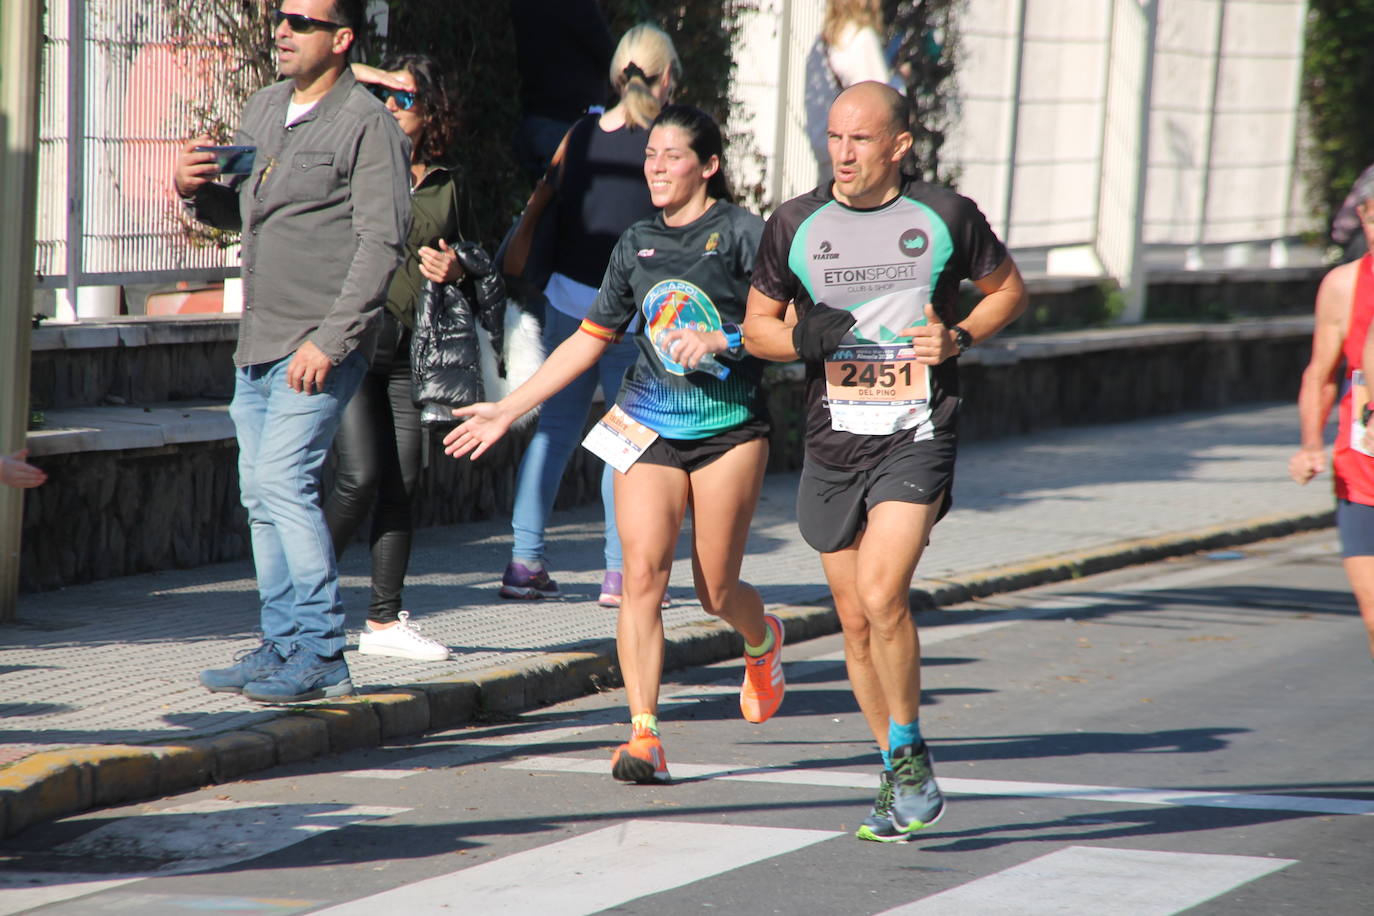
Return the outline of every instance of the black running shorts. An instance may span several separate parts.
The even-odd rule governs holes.
[[[661,436],[655,439],[637,460],[637,464],[651,464],[676,468],[691,473],[709,464],[736,446],[756,439],[768,437],[772,428],[768,420],[756,418],[724,432],[701,439],[669,439]]]
[[[866,526],[868,512],[879,503],[889,501],[928,504],[950,492],[957,448],[954,437],[939,438],[910,444],[891,453],[872,469],[855,471],[831,469],[806,457],[798,490],[797,516],[802,536],[811,547],[822,553],[829,553],[849,547]],[[949,510],[952,498],[945,498],[936,521]]]
[[[1342,554],[1345,558],[1374,556],[1374,507],[1342,499],[1337,501],[1336,520],[1342,547]]]

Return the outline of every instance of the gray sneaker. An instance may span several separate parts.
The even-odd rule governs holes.
[[[284,661],[271,642],[264,640],[256,648],[236,653],[234,664],[226,668],[205,670],[199,675],[200,684],[213,692],[241,693],[246,684],[269,677],[282,667]]]
[[[271,675],[248,684],[242,689],[242,695],[247,699],[263,703],[293,703],[324,698],[334,698],[352,694],[353,688],[348,667],[341,655],[331,658],[322,657],[298,645],[284,663]]]
[[[895,829],[905,835],[935,824],[941,817],[946,805],[933,773],[931,757],[927,745],[923,741],[918,749],[909,745],[893,749],[890,757],[893,769],[893,796],[891,810],[891,819]]]
[[[858,839],[886,843],[905,842],[913,839],[912,835],[899,831],[892,822],[891,813],[894,792],[892,773],[885,769],[881,772],[878,795],[870,812],[856,832]]]

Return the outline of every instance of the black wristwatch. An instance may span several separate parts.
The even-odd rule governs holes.
[[[958,353],[961,355],[974,345],[974,340],[971,334],[961,326],[955,325],[952,329]]]

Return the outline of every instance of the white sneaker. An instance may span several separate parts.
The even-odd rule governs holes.
[[[360,654],[389,656],[422,661],[440,661],[450,658],[450,650],[445,646],[420,634],[416,625],[409,623],[409,611],[399,611],[398,621],[395,625],[381,629],[373,629],[365,625],[359,640],[359,650]]]

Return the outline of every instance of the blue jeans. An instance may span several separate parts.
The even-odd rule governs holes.
[[[518,473],[513,515],[513,558],[524,563],[543,559],[545,549],[544,532],[566,466],[574,450],[581,442],[591,404],[599,381],[608,405],[614,402],[625,373],[637,357],[637,347],[628,339],[616,344],[611,344],[597,364],[545,402],[540,413],[536,431],[523,457]],[[621,546],[616,527],[613,494],[613,468],[606,465],[602,477],[602,497],[605,519],[605,569],[618,572],[622,568]],[[546,311],[543,334],[545,347],[549,352],[578,330],[580,321],[550,306]]]
[[[291,356],[274,362],[238,368],[230,411],[240,447],[239,472],[242,504],[247,509],[261,604],[261,623],[264,637],[285,657],[298,645],[326,658],[339,654],[345,645],[344,618],[334,550],[321,505],[321,471],[344,409],[367,369],[367,361],[355,351],[328,373],[321,393],[300,394],[288,387],[286,375]]]

